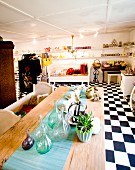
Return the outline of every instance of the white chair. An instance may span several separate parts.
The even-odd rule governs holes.
[[[34,85],[33,90],[34,91],[30,93],[25,96],[12,104],[6,107],[5,110],[13,111],[14,112],[18,112],[23,106],[24,105],[28,105],[30,100],[33,95],[38,96],[38,95],[47,94],[49,95],[52,91],[53,93],[53,86],[52,86],[45,82],[39,82],[39,83],[35,85],[34,83],[33,87]]]
[[[117,77],[117,83],[120,84],[121,82],[121,72],[108,72],[108,84],[110,84],[111,80],[111,79],[113,76]]]
[[[8,110],[2,109],[0,109],[0,135],[2,135],[4,133],[9,129],[20,120],[21,117],[14,114],[14,112]]]
[[[33,92],[35,97],[36,95],[37,101],[37,105],[39,103],[50,94],[54,91],[54,90],[53,86],[45,82],[39,82],[38,84],[34,85],[33,86]]]
[[[48,95],[52,93],[54,90],[53,86],[45,82],[39,82],[39,83],[35,85],[34,83],[33,87],[33,91],[35,95],[48,94]]]
[[[25,105],[29,104],[29,102],[32,96],[36,95],[38,99],[38,103],[43,97],[43,96],[45,97],[52,93],[53,91],[53,86],[52,86],[45,82],[39,82],[38,84],[34,85],[33,92],[30,93],[25,96],[19,100],[10,105],[4,109],[0,109],[0,135],[1,135],[9,129],[16,123],[20,120],[21,117],[14,114],[14,112],[20,111],[24,104]]]

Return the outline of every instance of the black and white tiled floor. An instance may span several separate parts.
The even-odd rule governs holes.
[[[104,84],[98,84],[96,85],[104,88],[104,119],[105,127],[104,125],[105,133],[105,145],[106,161],[105,166],[106,164],[106,170],[135,170],[135,117],[131,111],[131,110],[128,104],[123,97],[123,95],[121,91],[120,90],[120,86],[114,84],[108,85],[107,86],[105,82]],[[62,85],[64,86],[79,85],[79,83],[75,84],[76,83],[71,83],[67,84],[63,83],[56,83],[56,88]],[[93,85],[95,84],[90,84]]]
[[[106,162],[106,170],[135,170],[135,117],[131,111],[131,110],[127,102],[123,99],[123,95],[121,91],[120,92],[120,87],[115,85],[104,85],[104,112],[105,132],[105,142]]]

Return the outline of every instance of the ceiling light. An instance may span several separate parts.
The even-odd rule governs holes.
[[[94,37],[98,37],[97,36],[99,32],[97,30],[96,33],[95,32]]]
[[[51,40],[48,38],[45,39],[49,42]]]
[[[84,35],[80,33],[80,35],[79,35],[81,39],[84,38]]]
[[[36,26],[36,23],[31,23],[31,26],[34,27]]]
[[[37,42],[38,41],[34,38],[32,42],[34,43],[32,44],[36,44]]]

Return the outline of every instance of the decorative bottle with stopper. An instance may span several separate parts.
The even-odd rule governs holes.
[[[27,137],[26,135],[26,139],[22,142],[22,147],[24,150],[28,150],[29,149],[34,145],[34,141],[33,136],[32,138],[29,134],[29,130],[27,130],[26,133]]]

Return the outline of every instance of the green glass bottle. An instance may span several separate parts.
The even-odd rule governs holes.
[[[46,128],[44,124],[43,125],[42,116],[40,116],[40,124],[35,133],[36,147],[37,152],[41,154],[45,154],[45,153],[49,152],[52,147],[52,142],[50,138],[48,136],[46,132]]]

